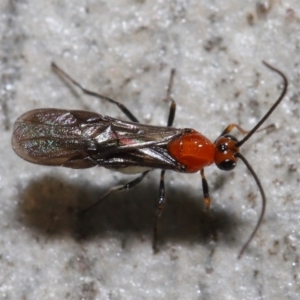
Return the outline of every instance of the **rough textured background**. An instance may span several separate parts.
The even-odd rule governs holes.
[[[298,0],[242,1],[238,0],[218,1],[179,0],[173,1],[115,0],[32,1],[0,1],[0,127],[1,131],[0,158],[0,299],[257,299],[299,299],[300,284],[299,277],[300,218],[299,193],[299,90],[300,4]],[[10,141],[14,119],[27,110],[44,107],[86,109],[121,118],[122,114],[116,107],[92,98],[82,97],[81,93],[66,84],[50,70],[50,62],[54,61],[87,87],[124,102],[143,123],[165,125],[169,106],[163,101],[171,67],[177,69],[173,93],[178,105],[175,126],[195,128],[214,140],[228,123],[235,122],[250,129],[273,103],[282,89],[281,78],[263,66],[261,60],[266,60],[286,73],[290,83],[288,95],[266,124],[276,124],[276,130],[268,133],[262,132],[252,137],[242,150],[258,173],[268,197],[268,206],[262,227],[241,260],[235,258],[255,225],[261,206],[261,200],[257,188],[242,163],[232,172],[224,173],[213,166],[206,171],[213,201],[210,220],[204,211],[199,174],[187,175],[168,172],[166,176],[167,205],[160,222],[159,241],[160,253],[152,255],[151,242],[153,218],[158,191],[159,172],[155,171],[135,190],[113,196],[83,220],[76,220],[74,210],[94,201],[111,186],[133,178],[103,169],[75,170],[37,166],[19,159],[12,150]]]

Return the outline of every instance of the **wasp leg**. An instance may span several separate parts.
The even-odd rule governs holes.
[[[132,122],[136,122],[139,123],[138,119],[134,116],[126,106],[119,102],[95,92],[91,91],[88,90],[83,87],[76,81],[64,71],[60,68],[53,62],[51,64],[52,69],[57,73],[62,76],[66,78],[72,83],[80,89],[84,94],[98,98],[109,102],[118,106],[118,107]]]
[[[250,131],[244,129],[240,126],[237,124],[232,123],[234,124],[229,124],[224,130],[220,136],[222,136],[229,133],[235,128],[242,134],[245,135],[249,133]],[[275,125],[273,124],[271,124],[258,130],[255,132],[258,132],[266,130],[270,130],[275,128]]]
[[[160,178],[159,193],[158,206],[156,212],[154,221],[153,234],[153,249],[154,253],[158,252],[157,242],[158,222],[159,218],[161,215],[166,201],[165,194],[165,189],[164,180],[165,170],[162,170],[161,173]],[[171,70],[170,78],[165,99],[166,100],[171,102],[170,106],[168,119],[167,124],[168,127],[172,127],[175,116],[176,110],[176,103],[173,98],[172,100],[171,94],[171,90],[172,90],[175,73],[175,69]]]
[[[209,212],[211,201],[209,193],[209,189],[207,181],[204,174],[204,169],[201,169],[200,174],[201,174],[202,182],[203,193],[205,208],[206,206],[206,211]]]
[[[129,182],[123,185],[113,186],[115,187],[110,188],[99,200],[89,206],[85,208],[79,212],[79,215],[82,216],[87,212],[96,206],[100,204],[111,194],[115,192],[120,192],[126,190],[132,189],[133,188],[141,182],[144,178],[150,171],[145,171],[147,172],[144,172],[138,177],[132,181]]]
[[[156,212],[154,221],[153,234],[153,249],[154,253],[157,253],[158,252],[157,241],[158,223],[159,217],[161,216],[165,203],[166,200],[165,195],[165,189],[164,180],[165,170],[162,170],[161,172],[159,189],[159,193],[158,206]]]
[[[167,122],[167,126],[170,127],[173,125],[174,117],[175,119],[176,107],[176,103],[171,96],[171,90],[172,90],[175,73],[175,69],[172,69],[171,71],[170,78],[167,90],[167,94],[165,98],[166,101],[171,101],[169,112],[168,120]]]

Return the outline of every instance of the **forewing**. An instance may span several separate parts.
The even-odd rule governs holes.
[[[87,168],[97,165],[97,159],[101,158],[104,159],[107,155],[111,156],[118,153],[129,153],[139,148],[148,147],[154,145],[163,145],[180,134],[181,130],[177,129],[144,125],[138,123],[126,122],[108,117],[104,117],[96,113],[83,111],[71,111],[55,109],[39,109],[30,111],[19,117],[15,123],[12,141],[13,149],[19,156],[28,161],[38,164],[76,168]]]
[[[12,141],[13,149],[19,156],[28,161],[39,164],[59,166],[71,160],[80,162],[77,167],[75,163],[73,167],[84,168],[96,164],[87,159],[86,151],[91,147],[91,140],[89,136],[84,136],[81,128],[81,124],[98,122],[101,117],[100,115],[93,113],[81,111],[72,112],[64,110],[52,109],[40,109],[30,111],[19,117],[15,123]]]

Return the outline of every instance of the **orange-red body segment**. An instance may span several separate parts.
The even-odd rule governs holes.
[[[192,130],[186,133],[185,133],[176,140],[172,141],[168,144],[167,149],[170,155],[178,162],[186,166],[186,172],[191,173],[196,172],[213,163],[215,158],[215,144],[213,143],[204,136],[195,130]]]

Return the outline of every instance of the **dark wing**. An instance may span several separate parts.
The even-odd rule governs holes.
[[[110,168],[124,168],[128,166],[143,166],[143,160],[149,161],[148,165],[156,167],[154,163],[156,160],[171,159],[164,149],[167,143],[182,134],[182,130],[168,127],[149,126],[138,123],[127,122],[100,115],[96,113],[84,111],[71,111],[56,109],[36,109],[28,112],[19,117],[15,122],[12,143],[14,151],[22,158],[33,163],[45,165],[58,166],[63,166],[73,168],[86,168],[98,165]]]

